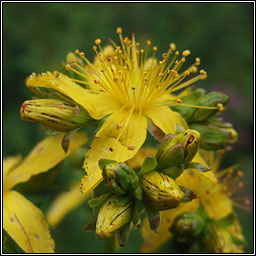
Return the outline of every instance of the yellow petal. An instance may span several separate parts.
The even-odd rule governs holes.
[[[150,156],[148,155],[154,156],[156,155],[157,149],[152,147],[142,147],[133,158],[127,161],[128,165],[133,168],[136,168],[141,167],[146,157]]]
[[[78,148],[87,142],[87,136],[83,133],[77,133],[73,135],[71,140],[67,154],[65,154],[61,146],[62,140],[65,133],[61,133],[56,135],[47,137],[43,141],[39,142],[36,146],[30,153],[22,162],[19,166],[12,170],[5,178],[4,183],[5,191],[10,189],[17,184],[29,180],[32,176],[49,170],[57,164],[63,160],[76,149]]]
[[[20,162],[22,158],[21,155],[16,155],[18,156],[8,157],[4,159],[3,160],[3,178],[5,178],[12,169]]]
[[[137,152],[140,148],[146,139],[147,125],[146,117],[139,115],[136,111],[131,114],[131,110],[120,110],[120,111],[110,116],[109,118],[103,125],[99,132],[99,137],[94,139],[90,149],[85,156],[85,160],[84,167],[87,174],[82,180],[82,191],[85,193],[94,189],[102,180],[101,170],[98,166],[98,160],[102,158],[115,160],[121,162],[123,162],[133,157]],[[120,138],[117,140],[118,136]]]
[[[15,191],[9,191],[4,195],[3,200],[3,226],[6,231],[15,241],[26,253],[53,253],[55,245],[54,241],[51,237],[48,225],[44,218],[42,211],[23,196],[19,193]]]
[[[72,81],[69,77],[63,74],[59,73],[54,73],[49,72],[38,75],[32,74],[26,81],[26,85],[29,87],[43,87],[50,88],[56,90],[70,98],[80,105],[86,109],[92,118],[97,119],[101,119],[107,115],[112,113],[112,112],[120,107],[119,103],[110,95],[104,92],[93,92],[89,89],[85,89],[80,86]]]
[[[199,205],[199,201],[200,200],[196,199],[190,202],[186,203],[182,203],[177,207],[173,209],[171,209],[167,211],[161,211],[161,221],[158,231],[159,229],[159,234],[157,234],[151,231],[147,220],[145,219],[141,230],[143,241],[144,241],[140,251],[143,253],[148,253],[153,252],[166,242],[168,240],[172,237],[172,235],[169,231],[169,229],[177,215],[187,211],[192,212],[196,210]]]
[[[216,219],[220,219],[226,216],[232,212],[232,202],[229,197],[227,197],[224,193],[220,192],[222,191],[215,193],[211,191],[215,191],[213,189],[209,189],[210,193],[209,192],[207,199],[206,197],[203,203],[205,208],[205,210],[206,212],[209,217]]]
[[[47,220],[50,225],[53,226],[57,225],[68,213],[77,207],[85,201],[90,195],[90,193],[85,194],[81,193],[80,188],[80,180],[79,182],[72,186],[70,190],[66,192],[61,193],[53,202],[51,205],[49,210],[47,214]]]
[[[160,128],[165,134],[171,133],[175,134],[175,128],[176,124],[182,125],[185,129],[189,128],[187,124],[180,114],[171,110],[169,107],[165,106],[156,106],[153,108],[145,109],[143,112],[146,116],[150,118],[156,126]]]

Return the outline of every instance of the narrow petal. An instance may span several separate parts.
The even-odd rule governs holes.
[[[146,134],[147,122],[145,117],[140,115],[136,112],[131,112],[131,110],[120,110],[120,111],[110,116],[109,118],[103,125],[99,132],[99,137],[94,139],[90,149],[85,156],[85,160],[84,167],[87,174],[82,180],[82,191],[85,193],[94,189],[102,180],[101,170],[98,166],[98,160],[102,158],[110,159],[118,161],[123,162],[133,157],[137,152],[140,148],[144,142],[146,138]],[[120,138],[117,140],[118,136]]]
[[[21,155],[16,155],[18,156],[8,157],[4,159],[3,160],[3,178],[5,178],[12,169],[20,162],[22,158]]]
[[[3,199],[3,226],[6,231],[15,241],[26,253],[53,253],[55,245],[54,241],[51,237],[48,225],[44,218],[42,211],[23,196],[19,193],[15,191],[10,191],[5,193]]]
[[[48,72],[38,75],[32,74],[26,81],[26,85],[29,87],[44,87],[54,89],[68,97],[86,109],[92,118],[97,119],[101,119],[107,115],[112,113],[112,112],[120,107],[119,103],[109,94],[99,91],[93,92],[89,90],[83,88],[77,84],[72,81],[69,77],[63,74],[55,72],[55,73]]]
[[[30,153],[22,162],[19,166],[12,170],[7,176],[4,181],[4,187],[6,191],[10,189],[17,184],[29,180],[32,176],[49,170],[57,164],[63,160],[75,150],[83,145],[87,142],[87,136],[83,133],[78,133],[74,134],[71,140],[67,154],[65,154],[61,146],[62,138],[63,140],[64,133],[60,133],[54,136],[50,136],[45,139],[37,144],[36,146]]]
[[[169,107],[165,106],[155,106],[154,108],[150,108],[143,111],[146,116],[152,120],[154,124],[158,127],[166,134],[171,133],[175,134],[175,125],[177,124],[182,125],[185,129],[189,128],[187,124],[180,114],[171,110]]]
[[[172,235],[169,230],[176,216],[182,213],[187,211],[192,212],[196,210],[198,208],[199,204],[199,200],[197,199],[187,203],[182,203],[176,208],[169,210],[165,211],[161,211],[161,222],[158,230],[159,234],[152,232],[149,226],[148,221],[145,220],[142,227],[141,234],[142,232],[143,244],[140,251],[143,253],[150,253],[155,251],[172,237]]]
[[[52,226],[56,226],[68,213],[77,207],[85,201],[90,195],[90,193],[83,194],[79,189],[81,184],[80,181],[79,182],[72,186],[70,190],[66,192],[61,193],[53,202],[51,205],[49,210],[47,214],[47,219],[48,223]]]

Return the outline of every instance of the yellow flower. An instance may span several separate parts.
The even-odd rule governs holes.
[[[65,135],[61,133],[57,135],[48,137],[36,145],[36,146],[25,159],[21,162],[21,156],[9,157],[3,160],[3,226],[6,231],[23,250],[27,253],[50,253],[54,252],[54,241],[51,237],[48,225],[44,218],[42,211],[19,193],[11,189],[17,184],[28,181],[33,176],[47,171],[63,160],[77,148],[82,146],[86,141],[87,139],[84,133],[79,133],[75,134],[69,148],[69,150],[66,155],[61,146],[62,137]]]
[[[157,235],[150,231],[149,225],[144,224],[142,230],[142,234],[144,241],[144,243],[141,248],[142,252],[152,252],[158,248],[173,235],[169,232],[169,228],[178,214],[185,212],[191,207],[191,211],[195,211],[201,202],[204,207],[204,210],[209,217],[218,220],[230,214],[233,210],[232,205],[238,205],[231,197],[231,193],[235,192],[234,187],[241,187],[241,183],[238,180],[238,176],[242,176],[240,170],[236,176],[232,179],[226,177],[220,182],[215,182],[210,176],[215,174],[219,178],[225,174],[233,172],[234,166],[218,172],[217,173],[222,155],[221,151],[216,152],[212,151],[201,151],[201,153],[206,162],[212,169],[212,171],[204,173],[194,169],[186,169],[176,180],[177,184],[189,188],[196,194],[197,198],[188,203],[185,203],[174,209],[167,211],[161,213],[161,222],[159,230],[161,234]],[[230,226],[230,232],[241,240],[244,240],[238,221],[235,224]],[[241,250],[241,247],[231,244],[229,248],[234,252]],[[226,185],[232,185],[232,188]],[[235,228],[236,234],[234,231]]]
[[[110,48],[104,52],[101,46],[101,40],[97,39],[93,48],[96,54],[96,62],[92,63],[85,57],[85,53],[76,50],[75,54],[85,61],[86,67],[75,57],[65,69],[75,72],[81,79],[71,78],[58,72],[52,73],[48,72],[41,75],[32,74],[26,81],[27,86],[34,89],[40,87],[49,88],[63,94],[88,111],[89,115],[96,120],[103,119],[104,122],[96,134],[90,150],[86,153],[84,167],[87,174],[82,181],[82,189],[84,193],[93,189],[102,181],[102,175],[98,165],[99,158],[111,159],[123,162],[133,157],[145,141],[147,130],[147,119],[149,119],[165,133],[175,133],[175,124],[180,124],[187,128],[187,124],[178,113],[171,110],[169,106],[177,103],[181,104],[177,97],[170,94],[175,91],[184,88],[197,81],[206,78],[206,73],[203,69],[191,79],[187,79],[189,75],[197,72],[201,60],[197,57],[194,64],[182,72],[181,68],[190,52],[186,50],[179,54],[174,44],[170,44],[168,51],[162,55],[162,59],[158,62],[156,58],[157,47],[153,46],[153,55],[149,57],[152,42],[148,41],[144,51],[135,40],[135,35],[130,39],[122,37],[122,28],[117,28],[121,43],[121,48],[111,41],[114,48],[112,56]]]

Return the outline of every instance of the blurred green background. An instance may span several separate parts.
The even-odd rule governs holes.
[[[103,46],[111,38],[118,43],[118,38],[115,32],[118,26],[122,26],[124,36],[130,36],[131,32],[136,32],[136,39],[141,42],[149,40],[158,47],[159,53],[167,50],[170,42],[174,42],[179,50],[189,49],[192,53],[192,57],[201,57],[201,67],[207,71],[209,77],[204,81],[197,82],[197,86],[204,88],[208,91],[215,90],[227,93],[230,97],[228,108],[223,114],[225,121],[232,122],[239,135],[238,141],[224,158],[223,167],[239,162],[243,163],[243,170],[245,174],[245,183],[244,194],[253,198],[253,59],[253,3],[72,3],[3,3],[3,157],[20,153],[25,156],[37,141],[45,136],[40,130],[39,125],[22,121],[19,116],[19,110],[23,101],[30,99],[32,95],[25,87],[25,80],[33,71],[38,73],[60,69],[67,52],[73,51],[77,48],[85,52],[91,60],[93,56],[92,47],[96,38],[101,38]],[[88,207],[83,205],[69,214],[57,228],[51,230],[56,243],[56,252],[65,253],[98,253],[104,251],[105,242],[96,240],[93,233],[82,232],[88,218]],[[239,218],[242,224],[244,234],[248,243],[246,252],[253,252],[253,212],[238,210]],[[131,236],[128,245],[119,252],[137,253],[141,242],[139,232],[135,231]],[[170,244],[165,244],[158,252],[165,253],[174,252]],[[67,178],[70,173],[64,169],[62,176]]]

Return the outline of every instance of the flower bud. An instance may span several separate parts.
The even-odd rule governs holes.
[[[178,241],[182,242],[186,242],[198,236],[202,231],[204,224],[204,219],[199,213],[193,212],[187,212],[181,214],[177,216],[172,225],[170,231],[174,234]]]
[[[209,123],[195,123],[190,125],[190,127],[196,130],[200,133],[201,136],[200,147],[207,150],[214,150],[223,149],[228,146],[234,144],[237,140],[238,135],[236,131],[231,127],[222,128],[211,124]]]
[[[110,238],[113,234],[119,231],[124,225],[129,223],[131,220],[132,216],[133,204],[131,200],[126,203],[126,204],[121,206],[115,203],[113,198],[110,198],[102,205],[99,211],[96,224],[96,233],[99,238],[102,239]]]
[[[229,97],[226,95],[222,93],[216,92],[211,92],[201,97],[197,103],[197,105],[201,106],[212,107],[217,107],[218,104],[223,104],[221,105],[226,106],[229,100]],[[200,122],[205,121],[214,116],[219,110],[217,109],[210,109],[196,108],[195,110],[189,119],[187,120],[189,123],[194,122]]]
[[[177,207],[181,200],[183,199],[184,195],[180,188],[174,180],[168,176],[160,172],[152,171],[141,176],[140,183],[142,189],[143,189],[147,203],[153,208],[157,210],[165,210]]]
[[[102,169],[102,174],[107,185],[110,190],[115,194],[119,195],[131,192],[131,191],[135,191],[136,189],[139,185],[139,179],[134,170],[125,163],[112,162],[108,163],[107,162],[110,160],[101,159],[99,162],[100,167],[104,166]],[[107,163],[105,166],[104,161]]]
[[[205,234],[203,240],[205,246],[209,252],[214,253],[231,253],[232,251],[232,240],[231,235],[227,228],[218,226],[214,224],[210,224],[208,230],[208,232],[205,232]]]
[[[92,120],[87,112],[83,109],[68,102],[60,100],[54,99],[36,99],[34,100],[29,100],[24,102],[21,107],[20,112],[20,116],[23,120],[33,122],[39,122],[47,128],[63,132],[73,130],[86,125]]]
[[[199,145],[200,141],[200,135],[197,131],[189,129],[185,131],[162,142],[157,153],[156,158],[158,162],[157,170],[165,169],[175,165],[182,164],[186,165],[187,164],[193,159],[198,150]]]

